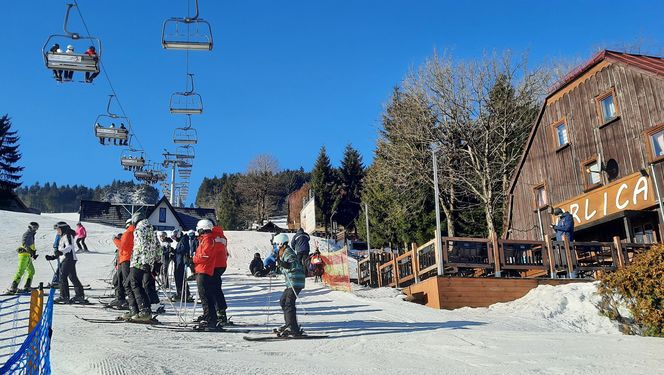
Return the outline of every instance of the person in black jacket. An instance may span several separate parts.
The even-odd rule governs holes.
[[[169,282],[168,271],[171,260],[173,260],[174,250],[171,245],[173,241],[172,239],[168,237],[166,232],[163,231],[159,233],[159,242],[161,246],[162,255],[161,258],[162,267],[161,272],[161,279],[164,288],[167,289],[169,288]],[[178,231],[179,230],[174,230],[174,237]]]
[[[174,260],[174,275],[176,287],[176,295],[171,297],[171,301],[179,301],[184,300],[188,302],[194,302],[190,295],[188,284],[184,281],[186,276],[186,266],[189,261],[190,247],[189,237],[187,235],[183,235],[181,231],[175,231],[173,238],[177,244],[175,249]]]
[[[250,264],[249,268],[252,275],[255,276],[263,276],[263,272],[264,268],[263,261],[261,258],[260,253],[255,253],[254,257]]]
[[[85,304],[89,302],[85,299],[83,287],[77,276],[76,267],[77,258],[75,252],[75,247],[74,243],[75,233],[67,223],[59,221],[56,225],[56,231],[60,236],[59,245],[55,255],[51,256],[47,255],[46,260],[55,260],[58,256],[62,257],[60,272],[60,296],[53,301],[56,303],[76,303]],[[69,288],[69,279],[72,283],[75,291],[75,297],[70,299]]]
[[[298,259],[306,270],[306,265],[305,263],[309,256],[310,251],[310,247],[309,243],[310,239],[309,235],[301,228],[297,232],[291,242],[291,248],[296,252]]]

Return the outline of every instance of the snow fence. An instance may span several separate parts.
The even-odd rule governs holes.
[[[53,302],[55,293],[55,289],[50,289],[48,300],[39,319],[32,330],[26,335],[19,332],[19,329],[28,328],[28,326],[17,326],[16,321],[30,320],[26,318],[13,319],[13,328],[6,328],[5,330],[12,333],[9,339],[25,338],[20,347],[0,369],[0,374],[22,374],[39,375],[51,373],[50,360],[50,342],[52,331],[52,324]],[[17,306],[23,304],[20,300],[19,296],[15,296]],[[34,303],[33,305],[29,310],[34,309]],[[6,299],[9,301],[14,299]]]

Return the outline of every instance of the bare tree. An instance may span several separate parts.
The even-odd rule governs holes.
[[[278,162],[272,155],[266,154],[260,154],[250,161],[247,170],[247,177],[241,187],[247,195],[253,198],[250,202],[253,213],[253,217],[256,222],[261,223],[268,219],[269,215],[274,209],[275,205],[272,198],[272,193],[275,187],[275,175],[278,171]]]

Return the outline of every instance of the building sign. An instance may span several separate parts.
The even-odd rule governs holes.
[[[603,187],[555,205],[554,206],[572,214],[575,221],[575,225],[585,225],[604,218],[610,215],[627,210],[641,210],[649,208],[656,205],[656,194],[650,177],[643,176],[639,173],[635,173]]]

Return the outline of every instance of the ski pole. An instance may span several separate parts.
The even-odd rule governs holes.
[[[300,306],[300,307],[303,311],[304,315],[308,315],[307,311],[306,310],[303,305],[302,301],[300,301],[300,298],[296,292],[288,275],[286,274],[288,273],[284,273],[284,276],[288,284],[290,284],[290,287],[294,294],[297,302],[299,302]]]
[[[157,284],[159,287],[161,291],[165,293],[167,298],[166,298],[173,309],[175,311],[178,318],[182,323],[186,325],[186,323],[185,319],[181,316],[180,312],[175,306],[166,293],[162,283],[157,279],[155,279]]]
[[[271,315],[271,300],[272,286],[272,282],[271,284],[272,277],[268,274],[269,281],[268,298],[268,302],[266,308],[266,315],[267,313],[266,321],[266,330],[268,327]]]

